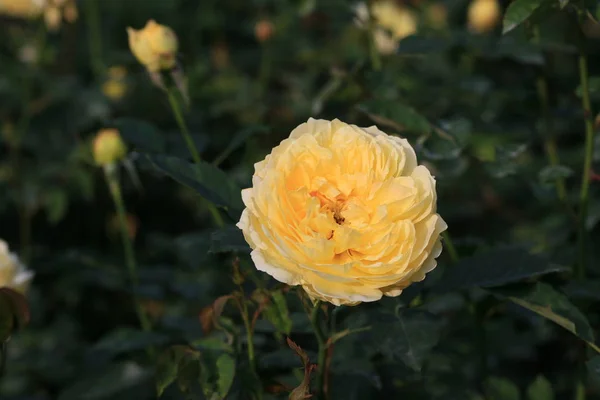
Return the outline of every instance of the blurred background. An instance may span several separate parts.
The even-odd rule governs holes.
[[[456,250],[463,256],[516,244],[556,265],[573,266],[578,258],[574,217],[581,181],[585,134],[579,54],[589,55],[588,85],[593,108],[600,96],[596,3],[541,0],[524,16],[501,22],[510,2],[487,0],[398,1],[369,21],[367,6],[343,0],[45,0],[0,0],[0,236],[35,275],[27,292],[32,322],[8,341],[5,371],[0,380],[1,400],[156,399],[154,365],[146,359],[145,347],[188,343],[206,355],[237,352],[222,331],[216,337],[199,322],[200,311],[236,288],[231,279],[235,254],[247,263],[248,251],[235,228],[236,217],[222,212],[228,227],[217,232],[206,206],[194,191],[160,174],[143,154],[164,154],[190,159],[167,99],[129,50],[126,28],[142,29],[150,18],[173,29],[179,39],[178,64],[184,75],[190,102],[184,116],[203,159],[222,169],[241,188],[250,186],[253,165],[308,117],[341,120],[361,126],[378,125],[382,130],[408,138],[437,179],[439,212],[448,223]],[[433,318],[413,321],[413,329],[428,338],[411,362],[397,325],[382,320],[369,332],[349,336],[335,345],[330,386],[332,399],[402,398],[413,399],[570,399],[583,375],[583,398],[600,398],[600,368],[585,372],[585,347],[574,335],[520,307],[505,303],[483,291],[471,289],[429,295],[426,302],[408,290],[399,298],[333,311],[331,324],[342,330],[363,326],[374,313],[413,304]],[[314,341],[301,301],[261,274],[255,275],[287,299],[286,307],[258,319],[255,338],[265,398],[286,398],[302,376],[299,361],[281,339],[289,334],[314,357]],[[152,333],[139,331],[123,260],[117,216],[100,167],[93,163],[90,143],[99,129],[117,127],[130,151],[120,173],[130,237],[134,242],[140,278],[138,295],[156,328]],[[586,279],[583,283],[564,273],[544,278],[576,303],[593,328],[600,326],[600,260],[598,248],[600,140],[594,140],[589,209],[584,224],[588,242]],[[253,398],[244,393],[241,356],[228,398]],[[415,291],[437,286],[451,260],[446,251],[431,279]],[[161,398],[210,398],[207,383],[196,397],[184,397],[172,384]],[[214,382],[214,359],[206,356],[207,382]],[[496,258],[510,265],[518,262],[500,251]],[[242,324],[231,307],[228,318],[232,326]]]

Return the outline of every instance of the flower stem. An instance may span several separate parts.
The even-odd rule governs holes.
[[[167,92],[170,105],[174,114],[177,123],[180,129],[187,146],[192,156],[192,158],[196,164],[201,163],[201,158],[192,138],[184,119],[182,109],[175,90],[173,88],[169,88]]]
[[[582,381],[578,381],[575,388],[575,400],[585,400],[586,396],[585,389],[585,387]]]
[[[538,97],[540,102],[540,106],[544,122],[544,134],[546,138],[544,141],[544,145],[550,165],[555,166],[559,165],[559,158],[557,148],[556,141],[552,133],[552,125],[550,113],[548,90],[548,86],[547,81],[544,76],[540,75],[536,80],[536,86]],[[559,178],[556,182],[556,189],[559,200],[562,202],[566,202],[566,192],[564,178]]]
[[[180,129],[192,158],[196,164],[200,164],[202,160],[192,138],[189,130],[185,122],[181,106],[174,88],[170,87],[167,91],[167,93],[170,105],[177,123]],[[215,205],[205,200],[205,203],[210,214],[218,227],[224,226],[224,221]]]
[[[588,74],[587,57],[581,50],[579,57],[579,71],[582,96],[582,105],[584,114],[585,126],[585,150],[580,197],[578,240],[579,254],[580,259],[576,269],[576,277],[579,279],[585,279],[586,263],[586,250],[585,241],[586,237],[585,224],[587,216],[589,199],[590,173],[591,175],[594,141],[594,132],[588,80]]]
[[[144,331],[151,331],[152,328],[149,320],[143,309],[139,300],[135,292],[137,288],[139,279],[137,273],[135,256],[132,242],[129,233],[126,217],[126,213],[123,199],[119,181],[114,164],[104,165],[105,178],[115,206],[118,216],[120,227],[122,244],[125,255],[126,264],[130,280],[133,288],[134,296],[134,302],[135,310],[141,326]]]
[[[376,45],[375,38],[375,32],[376,26],[372,11],[373,1],[369,0],[368,3],[368,33],[369,53],[371,61],[372,67],[375,71],[381,70],[382,66],[381,57]]]
[[[311,323],[313,327],[318,345],[318,364],[317,387],[318,398],[321,400],[325,400],[328,398],[327,387],[325,387],[326,377],[326,367],[327,345],[327,340],[325,335],[323,332],[319,319],[319,312],[321,305],[321,301],[317,300],[314,305],[311,315]]]
[[[237,300],[238,305],[244,325],[246,333],[247,356],[250,370],[254,378],[260,382],[260,380],[256,363],[255,352],[253,337],[253,326],[250,318],[246,299],[242,285],[240,283],[239,287],[241,295]],[[260,388],[256,394],[258,400],[262,400],[262,389]]]
[[[104,65],[102,59],[102,36],[100,24],[100,20],[97,0],[85,0],[88,28],[88,39],[92,69],[96,76],[101,76],[104,71]]]

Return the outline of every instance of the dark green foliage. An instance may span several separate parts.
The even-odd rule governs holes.
[[[307,391],[317,400],[322,370],[330,400],[406,399],[415,400],[547,400],[576,398],[600,399],[600,349],[596,341],[600,322],[600,136],[586,143],[586,126],[597,131],[600,90],[599,7],[596,1],[518,0],[504,2],[494,31],[474,35],[467,27],[467,1],[398,0],[418,16],[418,31],[402,40],[394,54],[377,56],[370,51],[367,31],[355,22],[354,3],[343,0],[229,0],[214,1],[78,0],[79,19],[49,33],[40,20],[20,19],[2,12],[7,0],[0,0],[0,236],[36,275],[25,297],[3,286],[0,290],[0,399],[5,400],[229,400],[302,398]],[[450,227],[436,269],[396,297],[354,306],[318,308],[316,327],[324,333],[321,363],[310,301],[300,287],[291,288],[255,269],[244,234],[235,226],[244,208],[240,191],[251,186],[254,166],[307,118],[337,119],[363,127],[375,124],[383,131],[406,138],[436,179],[437,210]],[[119,222],[102,168],[94,165],[90,143],[100,128],[118,128],[129,150],[127,160],[112,171],[122,190],[137,267],[137,279],[128,274]],[[179,39],[178,70],[162,74],[160,89],[128,50],[126,27],[140,28],[151,18],[172,27]],[[182,103],[182,116],[203,162],[195,164],[164,90],[175,82],[187,87],[189,103]],[[433,4],[442,4],[447,12],[446,26],[435,26],[428,13]],[[254,35],[257,21],[272,22],[271,36],[262,42]],[[124,84],[123,97],[110,98],[106,82]],[[591,155],[587,195],[582,190],[585,154]],[[0,287],[6,281],[4,259],[0,254]],[[141,328],[137,312],[147,314],[149,329]],[[116,77],[112,66],[123,66],[127,74]],[[583,109],[589,91],[591,110]]]

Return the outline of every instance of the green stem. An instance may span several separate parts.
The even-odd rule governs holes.
[[[135,310],[141,326],[144,331],[151,331],[151,324],[147,316],[142,307],[136,292],[139,280],[137,273],[135,256],[132,242],[130,236],[126,216],[126,212],[123,199],[119,181],[114,164],[104,166],[105,176],[118,216],[120,227],[122,244],[125,255],[126,266],[133,289],[134,295],[134,302]]]
[[[90,53],[90,57],[92,65],[92,68],[96,76],[101,76],[104,71],[104,65],[102,59],[102,37],[97,0],[85,0],[88,26],[88,42]]]
[[[311,315],[311,323],[313,327],[318,345],[318,364],[317,387],[318,398],[321,400],[326,400],[328,397],[327,388],[325,387],[326,375],[327,340],[325,335],[323,332],[319,319],[319,312],[321,305],[321,301],[317,300],[314,305]]]
[[[457,251],[454,245],[449,233],[446,230],[443,235],[443,240],[445,244],[445,247],[448,252],[449,255],[452,262],[453,263],[457,263],[459,260],[459,256]]]
[[[585,400],[586,398],[585,387],[582,381],[578,381],[575,388],[575,400]]]
[[[177,123],[180,129],[189,151],[190,151],[192,158],[196,164],[200,164],[202,160],[192,138],[184,118],[181,105],[178,99],[175,89],[170,87],[167,91],[169,102]],[[204,201],[206,206],[217,226],[221,227],[224,226],[224,221],[215,205],[208,201]]]
[[[248,312],[248,308],[244,298],[241,302],[242,308],[242,318],[244,322],[246,332],[247,340],[247,355],[251,370],[255,376],[257,376],[257,372],[255,356],[255,352],[253,340],[253,332]]]
[[[382,66],[381,57],[376,45],[375,38],[375,34],[376,26],[372,11],[373,1],[369,0],[368,3],[368,19],[369,17],[368,26],[368,35],[369,51],[372,67],[376,71],[381,70]]]
[[[170,105],[174,114],[177,123],[182,133],[183,137],[195,163],[197,164],[201,163],[201,158],[192,138],[188,128],[185,122],[181,106],[175,91],[173,88],[169,88],[167,92]]]
[[[259,382],[260,380],[256,363],[254,343],[253,340],[253,330],[251,320],[249,313],[243,288],[240,283],[239,287],[241,294],[241,299],[238,299],[239,306],[246,333],[247,355],[251,373]],[[257,393],[257,399],[262,400],[262,389],[259,389]]]
[[[590,178],[592,166],[594,142],[594,132],[588,80],[588,73],[587,58],[582,50],[579,56],[579,71],[582,96],[582,105],[584,114],[585,126],[585,150],[580,197],[578,240],[579,253],[580,259],[576,271],[576,275],[578,279],[584,279],[586,268],[586,256],[585,241],[586,237],[585,224],[588,210]]]
[[[544,137],[545,135],[544,145],[550,165],[555,166],[559,165],[559,157],[555,137],[554,139],[550,113],[548,89],[547,81],[544,76],[540,75],[536,80],[536,87],[544,123]],[[566,202],[566,192],[564,178],[559,178],[556,182],[556,189],[559,200],[562,202]]]

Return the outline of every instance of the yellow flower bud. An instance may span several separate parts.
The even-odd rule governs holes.
[[[102,85],[102,92],[105,96],[114,101],[122,100],[127,91],[127,86],[125,80],[127,73],[126,69],[121,66],[115,66],[108,69],[108,78]]]
[[[62,15],[61,14],[61,10],[56,6],[47,6],[44,12],[44,17],[46,25],[50,31],[55,31],[59,29],[61,24]]]
[[[271,21],[264,19],[266,20],[261,20],[256,23],[255,28],[255,36],[258,41],[262,43],[268,41],[272,36],[274,32],[274,26]]]
[[[117,129],[102,129],[97,135],[93,143],[93,154],[96,164],[103,166],[115,163],[125,158],[127,152],[127,148]]]
[[[391,54],[395,52],[401,40],[417,32],[418,22],[416,14],[409,8],[398,4],[390,0],[384,0],[373,3],[371,10],[376,26],[373,38],[378,51],[383,54]],[[355,23],[365,28],[368,26],[369,16],[369,10],[366,3],[360,3],[356,8],[357,19]]]
[[[38,1],[34,0],[0,0],[0,14],[18,18],[33,18],[37,17],[42,14],[43,8],[43,4]]]
[[[161,70],[168,70],[174,68],[176,64],[176,55],[178,48],[178,40],[173,30],[166,26],[158,24],[154,20],[150,20],[142,30],[136,30],[132,28],[127,28],[130,49],[139,62],[147,68],[151,72],[157,72]]]
[[[76,21],[78,17],[78,11],[75,2],[69,2],[65,7],[63,12],[65,20],[70,23],[72,23]]]
[[[476,33],[483,33],[488,32],[494,29],[500,20],[501,14],[500,6],[497,0],[475,0],[470,5],[468,9],[468,22],[470,30]]]

